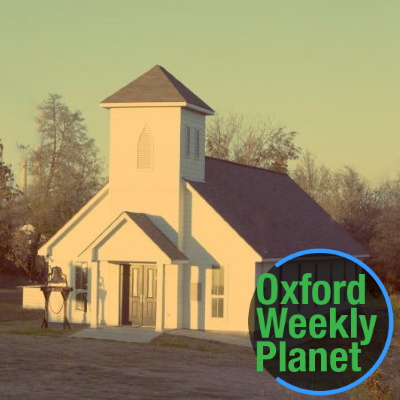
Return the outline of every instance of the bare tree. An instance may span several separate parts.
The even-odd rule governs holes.
[[[243,127],[243,116],[235,113],[231,113],[225,116],[220,113],[218,113],[207,123],[206,147],[206,152],[209,156],[222,159],[230,159],[232,155],[232,143],[234,139],[241,134]]]
[[[206,148],[207,155],[218,158],[234,161],[242,164],[266,168],[281,172],[288,172],[288,163],[292,160],[297,159],[300,153],[300,148],[293,143],[298,132],[289,131],[283,126],[262,118],[245,119],[242,114],[232,113],[225,115],[218,113],[207,125]]]
[[[315,200],[338,222],[369,250],[370,258],[368,263],[373,267],[390,290],[400,290],[400,282],[398,278],[400,274],[400,178],[385,182],[378,187],[373,188],[354,168],[347,166],[337,171],[330,171],[322,164],[318,166],[313,155],[308,150],[300,160],[292,174],[293,179]]]
[[[370,248],[373,258],[374,264],[385,270],[386,274],[393,275],[393,272],[400,273],[400,177],[394,180],[385,182],[377,189],[377,193],[379,209],[376,219],[376,225],[375,234],[370,243]],[[391,282],[399,288],[399,281],[395,282]]]
[[[296,182],[315,200],[322,205],[326,202],[326,198],[332,188],[331,182],[332,178],[332,175],[329,169],[323,164],[317,165],[315,156],[307,149],[303,154],[296,166],[291,175]]]
[[[376,228],[376,220],[379,212],[379,208],[377,202],[376,190],[371,188],[368,182],[352,167],[347,166],[335,174],[336,186],[336,194],[335,199],[336,203],[334,215],[344,228],[348,231],[365,246],[368,248],[375,234]]]

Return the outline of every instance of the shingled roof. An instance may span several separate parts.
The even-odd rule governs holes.
[[[287,175],[259,168],[245,166],[227,161],[206,157],[205,182],[188,181],[190,184],[263,259],[284,257],[298,251],[313,248],[325,248],[342,251],[355,256],[364,256],[368,254],[367,250],[362,246],[347,232],[338,224]]]
[[[187,258],[172,242],[150,219],[146,214],[140,213],[129,212],[125,212],[150,239],[172,260],[179,260],[184,261],[188,260]]]
[[[157,65],[124,87],[102,101],[102,103],[136,103],[159,102],[184,102],[204,109],[213,112],[212,108],[210,107],[182,83],[161,66]]]

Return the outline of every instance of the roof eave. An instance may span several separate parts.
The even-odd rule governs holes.
[[[210,108],[206,108],[186,102],[118,102],[102,102],[99,107],[108,109],[113,108],[133,108],[156,107],[183,107],[203,114],[210,115],[214,115],[215,111]]]
[[[186,108],[199,112],[203,114],[209,115],[213,115],[215,114],[214,110],[210,108],[206,108],[196,105],[194,105],[190,103],[186,103]]]
[[[275,257],[267,258],[263,258],[262,261],[263,262],[275,263],[281,260],[287,256],[283,256],[281,257]],[[354,257],[360,260],[363,260],[369,257],[369,254],[362,254],[360,255],[351,255]],[[310,259],[314,259],[317,258],[310,255],[308,258]],[[307,259],[307,257],[304,257],[304,259]]]
[[[185,107],[187,106],[187,102],[119,102],[121,103],[115,102],[103,102],[99,104],[101,108],[108,108],[106,109],[115,108],[124,108],[157,107]]]

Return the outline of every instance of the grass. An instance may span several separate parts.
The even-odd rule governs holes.
[[[154,339],[150,344],[152,346],[158,346],[168,348],[172,348],[189,350],[201,352],[206,352],[214,354],[221,354],[236,357],[242,357],[254,359],[254,351],[250,348],[242,347],[230,344],[218,342],[210,340],[204,340],[190,337],[174,335],[164,333]]]
[[[27,328],[25,329],[14,329],[7,331],[7,333],[12,334],[30,336],[38,336],[57,337],[68,336],[78,331],[74,330],[70,330],[52,329],[30,328]]]
[[[40,329],[45,311],[38,309],[24,309],[21,304],[21,298],[16,295],[16,291],[1,289],[0,308],[0,333],[31,336],[62,337],[73,333],[76,331],[49,328],[51,329]]]
[[[394,400],[400,398],[400,373],[399,369],[400,359],[399,355],[400,347],[400,296],[392,296],[391,300],[393,309],[395,326],[394,329],[394,333],[390,348],[384,360],[378,369],[369,378],[349,392],[351,400]]]
[[[162,342],[158,344],[159,346],[163,347],[180,348],[189,349],[190,347],[189,345],[185,343],[180,343],[166,342]]]
[[[8,322],[27,321],[39,320],[43,318],[43,310],[39,310],[23,309],[21,305],[10,303],[0,302],[0,323]]]

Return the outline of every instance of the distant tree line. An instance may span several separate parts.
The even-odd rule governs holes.
[[[206,145],[206,154],[212,157],[234,161],[241,164],[256,166],[262,168],[267,168],[282,172],[288,172],[288,165],[290,161],[298,158],[301,151],[300,147],[296,146],[294,142],[298,132],[287,130],[285,126],[268,119],[261,118],[249,119],[238,113],[232,112],[226,115],[218,113],[210,120],[207,126]]]
[[[296,145],[297,132],[289,130],[283,125],[267,119],[259,118],[251,119],[237,113],[217,114],[208,122],[206,136],[206,155],[289,174],[317,203],[369,250],[370,258],[367,263],[375,269],[391,290],[399,290],[400,252],[400,177],[374,187],[353,168],[348,166],[336,171],[316,162],[315,156]],[[33,280],[41,279],[42,266],[37,255],[39,247],[72,217],[107,181],[103,176],[103,161],[93,139],[88,134],[84,119],[80,111],[72,111],[58,94],[50,94],[37,108],[36,122],[39,139],[36,147],[20,146],[27,156],[29,169],[30,183],[25,193],[17,186],[10,166],[0,161],[0,274],[2,260],[6,259],[12,261],[18,270],[24,272]],[[289,168],[291,162],[298,160],[294,168]]]
[[[206,148],[207,155],[237,162],[242,164],[271,169],[280,172],[288,173],[303,189],[345,229],[369,250],[370,258],[366,261],[379,275],[390,291],[400,290],[400,176],[374,187],[352,167],[346,165],[341,169],[334,171],[316,162],[316,157],[308,150],[303,152],[295,143],[298,132],[288,130],[285,126],[262,118],[249,119],[238,113],[218,114],[207,125]],[[298,159],[294,168],[290,169],[290,163]]]
[[[400,174],[396,179],[387,180],[379,185],[373,186],[352,167],[346,166],[336,171],[329,170],[324,164],[317,164],[315,157],[310,152],[306,150],[291,174],[293,179],[323,208],[339,223],[369,250],[370,257],[367,264],[373,268],[385,283],[389,291],[400,290]]]

